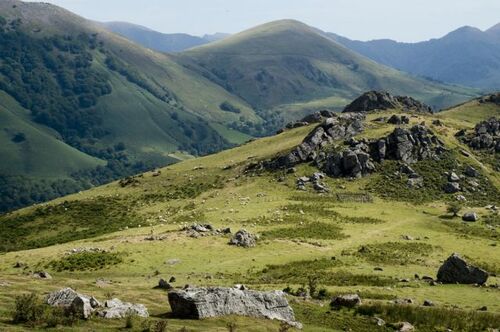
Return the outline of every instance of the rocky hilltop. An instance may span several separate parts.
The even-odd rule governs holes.
[[[377,110],[400,109],[404,111],[410,111],[426,113],[431,113],[433,112],[431,107],[409,96],[394,96],[385,91],[370,91],[365,93],[356,99],[350,104],[346,106],[343,112],[345,113],[354,112],[367,112]]]

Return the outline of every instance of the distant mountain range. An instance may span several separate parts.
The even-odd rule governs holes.
[[[462,27],[441,38],[417,43],[402,43],[387,39],[369,41],[365,42],[352,40],[332,33],[327,34],[333,39],[346,47],[379,63],[416,75],[430,78],[439,81],[490,90],[500,90],[500,23],[484,32],[474,27]]]
[[[179,52],[194,47],[202,45],[225,38],[229,34],[219,33],[200,37],[182,33],[168,34],[158,32],[142,26],[124,22],[108,22],[103,23],[104,27],[113,32],[121,35],[145,47],[162,52]]]
[[[465,26],[454,31],[441,38],[417,43],[403,43],[388,39],[365,41],[352,40],[334,33],[325,33],[325,35],[346,47],[381,64],[415,75],[438,81],[472,87],[490,91],[500,90],[500,24],[485,31]],[[127,23],[114,23],[104,23],[108,29],[146,47],[163,52],[179,52],[214,41],[228,37],[228,34],[218,34],[210,36],[198,37],[182,34],[164,34],[139,26]]]

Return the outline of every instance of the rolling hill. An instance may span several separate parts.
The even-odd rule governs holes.
[[[500,89],[500,24],[485,31],[472,27],[463,27],[451,32],[442,38],[416,43],[402,43],[391,40],[355,41],[332,33],[327,34],[333,39],[346,47],[379,63],[416,75],[444,82],[479,88],[494,91]]]
[[[106,22],[102,25],[110,31],[121,35],[142,46],[161,52],[179,52],[198,46],[222,39],[228,36],[227,34],[219,33],[211,35],[205,35],[200,37],[182,33],[169,34],[158,32],[142,26],[124,22]]]
[[[366,90],[387,90],[396,94],[413,96],[437,108],[449,106],[472,97],[476,92],[464,88],[449,86],[414,77],[378,64],[356,53],[325,37],[322,32],[297,21],[283,20],[266,24],[240,33],[219,41],[183,52],[179,57],[179,61],[189,68],[193,68],[231,92],[237,95],[256,108],[281,110],[285,115],[298,104],[300,109],[309,109],[312,102],[322,101],[323,106],[340,106]]]
[[[399,322],[409,322],[419,331],[485,331],[496,328],[500,321],[500,306],[497,287],[500,269],[498,213],[486,205],[497,204],[500,196],[500,177],[491,162],[500,154],[472,148],[454,134],[463,129],[471,134],[476,123],[500,114],[500,105],[476,99],[437,114],[413,113],[398,109],[370,112],[363,121],[363,130],[350,139],[334,139],[321,148],[326,154],[380,139],[391,133],[425,127],[433,138],[430,144],[443,144],[440,155],[411,163],[410,170],[424,178],[420,187],[407,185],[413,179],[400,161],[388,159],[374,162],[375,171],[360,178],[327,176],[320,182],[330,190],[320,193],[308,182],[302,190],[297,183],[319,171],[311,162],[298,163],[291,169],[265,170],[258,167],[264,162],[290,152],[322,124],[310,124],[212,155],[180,162],[155,172],[147,172],[128,181],[115,182],[41,205],[29,207],[0,217],[0,329],[11,331],[35,330],[109,331],[141,329],[166,320],[168,330],[221,331],[236,326],[239,331],[296,331],[273,320],[230,316],[200,320],[175,317],[168,303],[165,290],[157,287],[159,279],[169,280],[172,287],[180,289],[185,285],[230,287],[243,283],[246,289],[285,290],[297,320],[303,324],[305,332],[370,331],[391,332]],[[96,316],[86,320],[65,320],[56,312],[33,322],[14,324],[10,319],[20,296],[33,293],[40,298],[65,286],[101,300],[118,297],[123,301],[144,304],[150,312],[150,318],[106,319]],[[486,285],[443,283],[435,279],[438,269],[452,252],[459,252],[469,263],[491,272]],[[241,228],[260,236],[255,247],[246,248],[228,245],[230,237]],[[358,294],[363,304],[337,311],[329,306],[330,298],[343,294]],[[462,222],[446,210],[459,196],[464,197],[460,214],[473,211],[480,217],[477,222]],[[453,194],[444,193],[442,186],[456,172],[463,190]],[[199,226],[209,224],[213,230],[230,228],[231,234],[213,231],[193,232],[190,226],[195,223]],[[386,120],[407,115],[409,124],[395,125]],[[46,271],[52,279],[36,278],[35,271]],[[467,170],[469,165],[477,171],[471,176]]]
[[[14,0],[0,2],[0,57],[2,64],[0,75],[0,104],[2,108],[2,121],[1,210],[11,209],[24,204],[54,197],[50,187],[53,179],[72,180],[71,190],[105,182],[111,179],[170,163],[190,156],[211,153],[248,140],[250,136],[229,128],[230,124],[244,116],[247,122],[259,124],[263,121],[248,104],[207,79],[177,64],[167,55],[156,53],[135,44],[61,8],[46,3],[26,3]],[[49,169],[51,177],[40,173]]]

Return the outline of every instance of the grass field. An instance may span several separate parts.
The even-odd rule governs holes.
[[[262,139],[210,156],[187,160],[163,169],[158,177],[148,173],[136,178],[135,184],[122,187],[117,182],[0,217],[0,224],[21,223],[25,234],[5,230],[0,233],[1,243],[11,243],[9,251],[0,254],[0,330],[13,331],[34,330],[53,331],[124,331],[125,320],[105,321],[97,318],[68,327],[48,328],[13,325],[10,318],[16,295],[33,291],[41,295],[63,287],[70,287],[103,300],[112,297],[145,304],[151,315],[150,321],[167,320],[169,332],[184,328],[190,331],[227,331],[227,323],[235,323],[238,331],[279,331],[278,322],[239,317],[202,320],[181,320],[171,317],[165,291],[154,289],[160,278],[176,277],[175,286],[181,287],[186,284],[228,286],[241,282],[253,289],[288,289],[292,291],[307,287],[312,277],[316,279],[318,289],[324,289],[325,298],[313,300],[290,296],[290,302],[306,331],[391,331],[390,326],[377,327],[371,316],[383,318],[388,324],[408,320],[420,331],[441,331],[449,327],[456,331],[477,331],[489,326],[498,328],[500,313],[499,290],[488,286],[458,285],[432,285],[420,279],[423,275],[435,277],[440,264],[453,252],[458,252],[474,263],[494,273],[500,270],[499,230],[489,228],[489,212],[482,206],[468,206],[464,209],[477,211],[482,219],[473,225],[467,225],[445,213],[448,197],[417,201],[382,197],[383,190],[367,191],[381,174],[375,174],[359,180],[325,179],[333,193],[323,195],[295,190],[295,177],[311,174],[315,169],[308,165],[298,166],[295,174],[264,173],[253,176],[243,172],[248,164],[296,146],[314,126],[307,126]],[[433,128],[449,147],[468,149],[454,138],[454,132],[498,111],[489,109],[483,112],[482,106],[468,105],[438,115],[446,126]],[[230,227],[233,232],[242,228],[261,235],[256,248],[244,249],[228,245],[229,236],[188,237],[180,229],[185,223],[206,222],[218,227]],[[355,310],[331,311],[327,303],[331,295],[357,292],[363,298],[363,306]],[[499,175],[475,156],[468,159],[458,157],[459,162],[476,165],[498,191],[500,187]],[[391,131],[394,126],[371,123],[371,119],[381,114],[372,114],[367,121],[367,130],[359,137],[378,137]],[[108,251],[109,255],[85,255],[68,258],[67,251],[82,247],[97,247]],[[338,200],[337,194],[370,194],[372,202],[361,203]],[[44,269],[54,277],[50,280],[33,279],[30,272]],[[393,305],[388,302],[399,298],[412,298],[415,304],[407,306]],[[431,122],[432,116],[420,115],[411,119],[412,123]],[[436,307],[422,308],[424,300],[432,300]],[[500,278],[491,276],[488,285],[498,284]],[[140,331],[143,323],[137,320],[132,330]],[[23,262],[27,268],[14,268],[15,262]],[[151,234],[163,240],[146,240]],[[283,182],[277,182],[278,176],[286,176]],[[485,305],[488,312],[476,311]],[[25,251],[27,243],[34,248]],[[416,191],[415,196],[428,194]]]

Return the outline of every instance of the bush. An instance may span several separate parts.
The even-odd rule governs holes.
[[[452,214],[454,216],[452,217],[457,217],[459,212],[462,210],[462,204],[459,202],[452,202],[447,205],[447,212]]]
[[[281,238],[290,239],[320,239],[324,240],[343,239],[348,237],[340,231],[342,230],[340,227],[330,224],[319,222],[310,222],[312,223],[307,223],[301,226],[295,226],[283,228],[279,228],[267,231],[262,233],[263,237],[269,239]]]
[[[45,306],[42,301],[37,294],[33,293],[28,294],[24,294],[20,295],[15,298],[15,310],[12,317],[12,321],[17,324],[22,323],[26,323],[30,325],[35,325],[41,322],[43,319],[45,311]]]

